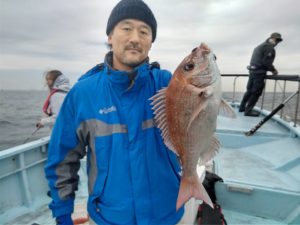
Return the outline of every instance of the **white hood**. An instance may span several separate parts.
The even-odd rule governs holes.
[[[66,76],[62,74],[63,75],[58,76],[56,80],[55,80],[52,88],[54,89],[61,90],[67,92],[70,90],[70,84],[69,80]]]

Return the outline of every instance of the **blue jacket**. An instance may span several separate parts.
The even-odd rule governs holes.
[[[73,212],[74,197],[78,184],[78,172],[80,165],[80,159],[87,154],[87,168],[89,196],[88,201],[88,213],[97,224],[156,224],[176,224],[182,216],[184,209],[176,210],[176,202],[179,189],[180,178],[179,173],[180,169],[177,157],[164,145],[160,131],[154,124],[152,111],[149,99],[161,88],[167,86],[171,78],[171,72],[152,67],[147,62],[136,68],[133,86],[129,90],[130,80],[125,71],[115,71],[105,64],[102,69],[95,68],[90,71],[78,82],[74,86],[68,94],[62,106],[54,128],[49,146],[48,160],[45,169],[53,200],[50,206],[55,217]]]

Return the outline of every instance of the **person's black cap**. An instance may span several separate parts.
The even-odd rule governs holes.
[[[136,19],[144,22],[151,27],[152,33],[152,42],[154,42],[156,37],[157,23],[155,18],[150,8],[141,0],[121,0],[113,9],[111,13],[107,23],[106,34],[109,35],[110,33],[114,28],[116,24],[125,19]]]
[[[280,42],[283,41],[282,37],[280,33],[275,32],[271,34],[270,37],[271,38],[273,38]]]

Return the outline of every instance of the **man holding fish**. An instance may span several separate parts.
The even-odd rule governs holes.
[[[206,44],[202,44],[191,53],[178,67],[172,79],[172,74],[165,70],[161,70],[157,64],[150,64],[148,54],[156,37],[157,24],[151,9],[141,0],[122,0],[113,8],[107,24],[108,43],[111,49],[106,55],[103,63],[96,66],[82,76],[67,95],[53,130],[49,147],[49,155],[45,170],[53,200],[49,206],[58,224],[73,224],[71,217],[73,211],[75,194],[79,180],[77,173],[80,166],[80,159],[87,155],[87,168],[89,196],[88,201],[88,211],[92,224],[179,224],[184,212],[184,204],[192,197],[201,199],[212,205],[211,201],[200,181],[196,172],[197,163],[204,164],[213,157],[220,145],[214,134],[216,127],[216,118],[219,110],[233,116],[232,109],[221,99],[220,78],[213,55]]]

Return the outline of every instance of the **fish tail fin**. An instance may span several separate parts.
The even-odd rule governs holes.
[[[190,177],[185,177],[183,176],[181,181],[180,186],[179,192],[176,205],[176,210],[177,210],[182,207],[183,204],[187,202],[190,198],[194,197],[197,199],[202,200],[207,203],[207,204],[213,208],[213,204],[206,190],[200,181],[197,175]]]

